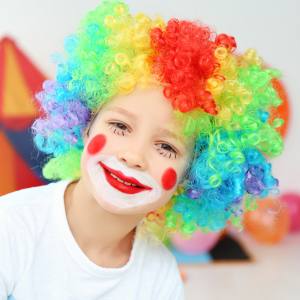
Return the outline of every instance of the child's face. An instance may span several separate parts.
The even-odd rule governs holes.
[[[85,145],[81,160],[82,178],[87,188],[102,207],[112,213],[125,214],[145,214],[162,206],[167,202],[175,191],[188,164],[190,158],[193,140],[183,137],[181,124],[175,118],[173,109],[170,102],[165,99],[160,88],[156,87],[149,89],[138,89],[129,95],[116,97],[103,106],[90,128],[89,135],[85,137]]]

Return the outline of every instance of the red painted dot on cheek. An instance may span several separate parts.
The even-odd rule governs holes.
[[[98,134],[91,140],[87,148],[88,153],[92,155],[93,155],[101,151],[104,146],[106,142],[106,138],[105,135],[102,134]]]
[[[162,185],[165,190],[169,190],[171,189],[175,186],[177,178],[177,174],[175,170],[172,168],[168,168],[164,173],[162,177]]]

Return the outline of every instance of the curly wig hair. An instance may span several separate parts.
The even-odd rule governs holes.
[[[83,133],[95,113],[101,105],[118,95],[131,93],[137,86],[146,87],[154,84],[162,86],[166,101],[170,101],[177,117],[184,121],[184,135],[193,136],[195,141],[193,155],[185,175],[176,192],[165,206],[149,213],[144,220],[147,228],[157,232],[178,232],[190,234],[199,229],[204,232],[217,231],[224,228],[228,222],[241,229],[241,218],[244,211],[255,209],[257,199],[265,197],[270,193],[278,194],[278,180],[271,175],[271,165],[267,159],[279,155],[283,148],[283,142],[278,130],[284,121],[276,116],[276,109],[282,102],[273,86],[273,82],[281,73],[274,69],[266,68],[254,49],[250,49],[241,54],[234,53],[237,45],[234,38],[226,34],[216,34],[208,27],[197,21],[180,20],[173,18],[165,22],[161,17],[151,18],[141,13],[132,16],[127,5],[119,0],[107,0],[102,2],[83,19],[76,33],[65,38],[65,55],[56,55],[57,72],[55,80],[45,80],[42,91],[35,95],[41,105],[42,115],[31,125],[35,144],[39,150],[47,154],[48,158],[43,168],[44,178],[55,180],[66,179],[78,179],[80,175],[80,159],[83,148]]]

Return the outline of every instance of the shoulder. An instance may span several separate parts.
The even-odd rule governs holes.
[[[47,196],[45,201],[47,186],[38,186],[24,189],[13,192],[0,197],[0,214],[4,217],[5,215],[5,220],[11,224],[10,228],[11,227],[16,227],[21,230],[38,222],[40,216],[42,216],[46,206]],[[4,222],[3,217],[0,223]]]
[[[0,213],[7,215],[11,217],[24,216],[28,214],[33,218],[33,214],[38,215],[42,215],[43,211],[48,209],[48,207],[52,204],[55,197],[57,191],[67,183],[67,181],[59,181],[44,185],[33,187],[23,189],[9,193],[0,197]]]
[[[33,187],[35,188],[25,189],[13,192],[0,197],[0,238],[1,242],[0,253],[0,287],[8,292],[8,294],[11,293],[13,288],[29,266],[32,260],[34,251],[34,246],[37,234],[38,223],[36,217],[36,211],[34,203],[36,199],[35,195],[40,193],[36,192],[44,189],[41,187]],[[2,274],[1,270],[6,270]]]
[[[52,188],[53,190],[54,186],[58,183],[51,183],[49,184],[22,189],[0,196],[0,209],[6,209],[10,207],[13,207],[22,206],[22,207],[30,205],[37,201],[42,200],[42,196],[47,195]]]
[[[161,269],[163,268],[168,269],[172,267],[176,267],[177,265],[175,258],[168,248],[159,240],[155,237],[148,234],[148,236],[141,237],[142,243],[144,243],[144,247],[146,248],[145,254],[145,258],[150,261],[151,261],[151,264],[156,266],[160,268]]]
[[[184,290],[177,262],[174,256],[168,248],[160,241],[150,233],[147,234],[141,235],[140,239],[143,244],[145,250],[143,254],[143,258],[147,269],[148,276],[151,276],[150,282],[154,278],[153,286],[155,295],[155,299],[173,299],[184,300]]]
[[[33,187],[20,190],[10,193],[0,197],[0,226],[5,226],[9,232],[9,233],[19,237],[25,236],[31,239],[37,239],[40,232],[41,232],[49,214],[49,209],[52,204],[55,197],[55,191],[61,183],[57,182],[41,186]]]
[[[4,286],[10,292],[12,288],[29,267],[34,257],[35,249],[44,227],[47,222],[50,206],[55,195],[53,192],[58,188],[57,183],[51,183],[51,184],[19,190],[0,197],[0,239],[1,243],[0,252],[0,287]],[[6,273],[2,273],[3,269]]]

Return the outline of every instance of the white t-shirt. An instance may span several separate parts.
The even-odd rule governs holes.
[[[69,181],[63,180],[43,186],[24,189],[0,197],[0,300],[7,300],[8,296],[16,300],[94,300],[102,299],[113,300],[144,300],[153,299],[157,300],[184,299],[184,290],[175,258],[163,244],[155,241],[154,237],[150,235],[145,238],[141,238],[138,229],[129,260],[124,266],[117,268],[104,268],[92,262],[80,248],[72,234],[67,221],[64,202],[64,193]]]

